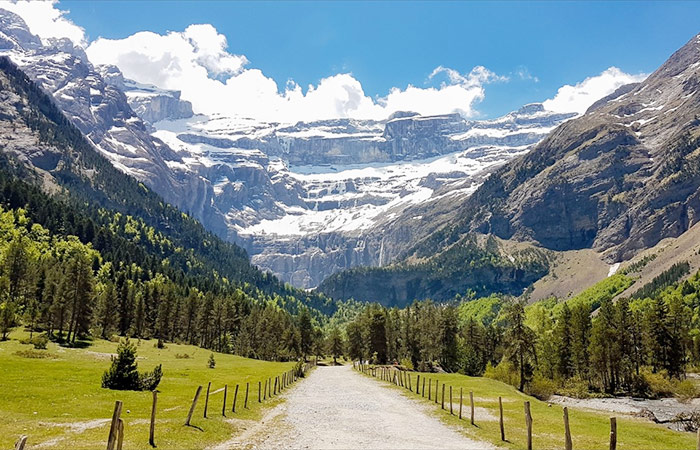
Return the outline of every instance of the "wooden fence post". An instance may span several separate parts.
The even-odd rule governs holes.
[[[155,447],[154,435],[155,433],[155,420],[156,414],[157,396],[157,392],[155,389],[152,393],[153,400],[152,403],[152,408],[150,421],[149,436],[149,444],[153,447]]]
[[[226,384],[225,383],[223,399],[222,412],[222,416],[226,416],[225,411],[226,413],[227,394],[227,389],[228,385]]]
[[[118,435],[116,447],[116,450],[122,450],[123,445],[124,433],[124,423],[122,419],[118,419]]]
[[[188,426],[190,425],[191,418],[196,406],[196,404],[201,393],[203,387],[202,386],[198,386],[197,390],[195,395],[186,420],[185,425]]]
[[[420,374],[417,375],[416,388],[416,394],[419,394],[420,392]]]
[[[108,437],[107,450],[114,450],[118,432],[118,421],[120,417],[122,409],[122,402],[116,400],[111,423],[109,435]]]
[[[423,378],[422,388],[421,389],[421,393],[422,397],[425,397],[425,375]]]
[[[263,392],[263,400],[266,400],[267,398],[267,389],[268,381],[266,378]]]
[[[436,387],[434,399],[435,403],[438,404],[438,399],[439,395],[438,390],[439,386],[439,382],[440,381],[436,380]]]
[[[268,398],[272,398],[272,379],[271,376],[268,380]]]
[[[470,391],[470,398],[471,418],[471,425],[475,425],[475,418],[474,420],[475,413],[475,409],[473,395],[473,391]]]
[[[524,403],[525,417],[527,429],[527,449],[532,450],[532,418],[530,408],[530,401]]]
[[[203,417],[207,419],[207,415],[209,398],[211,383],[212,382],[208,382],[207,390],[205,399],[205,403]]]
[[[232,408],[232,412],[235,413],[236,411],[237,396],[239,389],[239,384],[236,384],[236,386],[234,394],[233,404]]]
[[[572,450],[572,440],[570,430],[569,421],[568,408],[564,406],[563,410],[563,414],[565,433],[565,450]]]
[[[502,399],[499,395],[499,411],[500,415],[499,422],[500,427],[501,439],[502,441],[506,441],[504,429],[504,423],[503,412]]]
[[[700,450],[700,428],[698,428],[697,433],[697,450]]]
[[[246,409],[248,408],[247,404],[248,404],[249,383],[248,381],[246,384],[246,388],[244,404],[244,409]]]
[[[408,388],[410,392],[414,392],[412,390],[411,373],[407,374],[408,380]]]
[[[275,396],[276,395],[278,394],[278,378],[280,377],[275,377],[274,390],[273,392]]]
[[[453,399],[452,390],[452,386],[449,387],[450,403],[450,414],[453,415],[453,404],[452,397]]]
[[[463,388],[460,388],[460,395],[459,414],[459,418],[461,421],[462,417],[463,401]]]
[[[617,425],[616,418],[611,416],[610,421],[610,429],[611,427],[610,436],[610,450],[616,450],[617,440]]]
[[[442,387],[442,394],[441,405],[441,409],[445,410],[445,385],[443,382]],[[437,395],[436,393],[436,397],[437,399]]]
[[[261,383],[262,382],[258,381],[258,402],[261,403]]]
[[[24,450],[27,440],[27,436],[26,435],[22,435],[16,443],[15,446],[15,450]]]
[[[429,390],[428,391],[428,398],[429,402],[431,400],[432,392],[432,383],[431,385],[432,379],[429,379],[428,386]]]

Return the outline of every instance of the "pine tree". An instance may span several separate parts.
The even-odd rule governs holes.
[[[328,351],[333,358],[335,364],[337,364],[337,359],[343,355],[344,349],[344,344],[341,333],[337,327],[333,327],[330,332],[329,336],[328,345]]]
[[[525,313],[522,304],[518,303],[513,303],[507,309],[505,313],[505,319],[507,326],[504,337],[506,349],[505,355],[514,365],[519,371],[519,390],[523,391],[526,383],[532,375],[535,366],[537,362],[537,357],[535,349],[536,339],[535,333],[524,323],[525,317]]]
[[[572,376],[574,369],[574,364],[572,354],[572,344],[573,340],[571,323],[572,321],[572,315],[568,306],[565,302],[554,330],[554,337],[556,345],[557,355],[556,370],[559,375],[565,379]]]
[[[102,291],[99,296],[96,312],[97,325],[100,331],[100,336],[104,339],[109,339],[109,338],[117,323],[117,307],[118,305],[116,292],[114,286],[110,281],[103,286]]]
[[[305,358],[311,354],[313,349],[313,326],[311,320],[311,316],[307,308],[303,308],[300,313],[299,318],[299,327],[301,342],[300,344],[302,355]]]
[[[376,355],[376,363],[381,364],[387,363],[387,350],[386,327],[386,314],[383,308],[376,306],[370,307],[369,316],[369,342],[370,346],[369,350],[372,355]]]
[[[348,324],[346,330],[348,337],[348,355],[354,360],[364,361],[366,357],[365,345],[366,341],[363,331],[362,326],[358,319]]]
[[[441,365],[445,370],[453,372],[458,370],[459,366],[458,339],[457,341],[458,329],[458,325],[457,312],[454,306],[449,305],[442,308],[441,318],[442,343]]]

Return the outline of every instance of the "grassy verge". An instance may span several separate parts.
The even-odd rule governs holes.
[[[17,339],[25,334],[15,333],[12,340],[0,343],[0,448],[11,448],[21,433],[29,436],[27,449],[42,444],[53,449],[92,449],[105,447],[115,400],[123,401],[122,417],[125,424],[124,448],[149,450],[148,433],[152,396],[150,392],[114,391],[100,388],[102,372],[110,365],[110,354],[115,352],[117,343],[99,340],[87,349],[62,348],[52,343],[45,352],[51,357],[30,358],[16,354],[34,348],[19,343]],[[213,370],[206,366],[211,352],[194,346],[169,344],[165,349],[156,349],[153,341],[141,341],[138,346],[139,370],[150,370],[162,362],[164,375],[159,387],[155,443],[159,449],[200,449],[228,438],[245,423],[230,419],[260,419],[263,409],[279,403],[278,397],[257,403],[257,382],[280,375],[295,364],[266,362],[224,354],[215,354],[216,366]],[[208,418],[203,418],[206,388],[211,380],[213,393],[228,384],[227,418],[222,417],[223,392],[210,394]],[[198,385],[205,386],[192,419],[193,428],[184,426],[185,419]],[[240,384],[236,414],[231,412],[235,384]],[[243,408],[246,382],[250,383],[248,409]]]
[[[527,431],[524,416],[524,401],[530,401],[533,420],[533,448],[544,449],[564,449],[563,407],[543,402],[519,392],[513,387],[488,378],[470,377],[458,374],[439,374],[411,372],[412,393],[405,388],[399,388],[404,395],[428,403],[427,380],[425,398],[415,393],[417,376],[421,376],[421,388],[424,376],[432,381],[432,403],[435,413],[446,423],[458,427],[474,439],[491,443],[499,447],[517,449],[525,448]],[[569,408],[569,415],[573,447],[581,449],[609,449],[610,416],[617,416],[618,449],[650,450],[695,449],[695,436],[691,433],[676,432],[645,420],[623,415],[599,413]],[[499,395],[503,400],[504,420],[506,443],[500,440],[498,399]],[[442,385],[446,383],[446,394],[445,410],[441,411],[441,405],[434,402],[435,382],[439,382],[439,398],[442,398]],[[475,427],[470,424],[469,391],[474,392],[475,406]],[[460,387],[463,393],[463,419],[458,419]],[[449,413],[449,386],[452,386],[454,416]]]

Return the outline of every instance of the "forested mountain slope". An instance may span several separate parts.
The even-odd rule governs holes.
[[[95,326],[108,336],[107,329],[136,336],[186,340],[192,343],[267,358],[277,358],[297,351],[281,347],[281,333],[273,346],[260,334],[255,341],[247,335],[257,323],[297,336],[295,321],[284,310],[297,313],[303,305],[330,313],[335,306],[325,298],[288,287],[251,265],[244,251],[206,231],[198,222],[168,204],[144,185],[114,168],[68,120],[45,94],[6,58],[0,58],[0,201],[7,212],[2,240],[0,277],[8,287],[9,297],[2,300],[4,314],[1,321],[4,331],[21,321],[25,325],[36,322],[37,327],[51,332],[72,324],[73,339],[88,335]],[[79,279],[87,279],[80,296],[70,297],[70,286],[60,281],[82,273]],[[266,349],[257,348],[263,339]]]

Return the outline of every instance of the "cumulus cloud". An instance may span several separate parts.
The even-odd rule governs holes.
[[[309,85],[304,89],[291,80],[281,90],[275,80],[266,76],[261,70],[247,67],[248,61],[245,56],[228,53],[226,38],[210,24],[190,25],[182,32],[170,32],[164,35],[148,32],[141,32],[119,40],[99,38],[86,49],[90,60],[96,64],[112,64],[118,66],[126,77],[141,82],[182,91],[182,98],[191,101],[196,112],[230,114],[263,120],[286,122],[347,117],[373,119],[382,119],[399,110],[409,110],[424,114],[439,114],[455,112],[471,117],[476,114],[475,107],[484,97],[484,84],[508,80],[479,65],[466,75],[445,67],[437,67],[426,81],[434,82],[441,76],[446,79],[438,86],[394,88],[386,96],[373,98],[365,93],[360,82],[349,73],[338,74],[321,79],[317,85]]]
[[[84,30],[65,17],[68,11],[59,10],[55,6],[59,0],[29,1],[19,0],[21,1],[6,1],[0,4],[1,8],[15,13],[23,18],[32,33],[38,36],[44,41],[53,38],[67,38],[83,48],[86,44],[86,38]]]
[[[168,89],[181,90],[183,99],[191,101],[195,110],[201,113],[235,115],[268,121],[289,122],[336,118],[383,119],[397,111],[412,111],[427,115],[458,113],[466,117],[477,116],[476,106],[485,98],[485,86],[491,83],[508,82],[511,78],[496,74],[482,66],[476,66],[467,74],[440,65],[427,77],[425,86],[394,87],[384,96],[372,97],[365,93],[362,84],[351,73],[340,73],[322,79],[315,85],[303,87],[291,80],[281,87],[259,69],[252,67],[245,56],[229,52],[227,39],[210,24],[189,25],[184,31],[161,34],[145,31],[117,40],[100,38],[87,45],[85,31],[65,17],[66,12],[57,8],[57,0],[39,1],[12,0],[0,6],[18,14],[27,22],[31,32],[46,40],[53,38],[67,38],[84,48],[93,64],[112,64],[118,66],[127,78]],[[624,84],[642,80],[645,75],[629,75],[612,66],[599,75],[588,78],[574,86],[566,85],[559,89],[555,97],[544,102],[546,108],[553,111],[582,113],[594,102]],[[524,80],[539,81],[522,65],[511,76]]]
[[[576,112],[582,114],[596,101],[603,97],[610,94],[623,85],[644,80],[648,76],[645,74],[631,75],[626,73],[615,67],[610,67],[597,76],[589,77],[573,86],[569,85],[565,85],[558,89],[557,93],[554,97],[543,102],[545,108],[551,111],[560,112]]]

